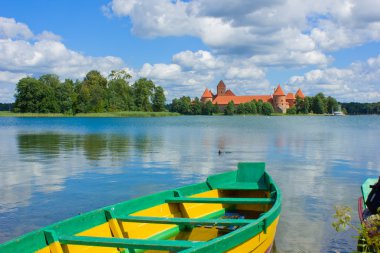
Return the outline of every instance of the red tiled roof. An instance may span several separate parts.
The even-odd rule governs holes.
[[[213,100],[213,104],[223,105],[227,105],[230,101],[233,101],[235,105],[237,105],[243,103],[252,102],[250,101],[254,100],[258,101],[261,100],[264,102],[271,102],[269,101],[273,98],[272,97],[271,95],[259,95],[255,96],[218,96]]]
[[[210,90],[206,88],[202,96],[202,98],[212,98],[213,96]]]
[[[295,97],[293,93],[288,93],[286,96],[287,101],[289,99],[295,99]]]
[[[227,96],[235,96],[235,95],[229,88],[225,93],[224,95]]]
[[[304,97],[305,99],[305,96],[300,88],[299,87],[298,91],[297,91],[295,96],[297,97],[297,96],[303,99]]]
[[[280,85],[278,85],[277,88],[274,93],[273,96],[285,96],[285,94],[282,89]]]
[[[226,86],[223,81],[224,80],[220,80],[220,81],[217,86],[217,87],[221,86],[226,87]]]

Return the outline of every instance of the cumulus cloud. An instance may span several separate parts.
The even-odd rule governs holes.
[[[291,77],[289,81],[290,85],[299,86],[310,93],[309,95],[314,95],[318,92],[322,91],[326,94],[334,97],[343,102],[358,101],[356,102],[369,101],[376,102],[380,100],[380,56],[370,58],[366,61],[352,63],[348,68],[336,68],[318,69],[307,72],[303,75]]]
[[[108,74],[111,70],[123,68],[124,64],[121,58],[111,56],[97,57],[87,56],[81,53],[69,49],[60,41],[61,37],[53,33],[46,31],[36,35],[30,30],[28,26],[13,19],[0,17],[0,73],[1,101],[13,101],[14,85],[21,78],[25,76],[29,73],[37,76],[41,74],[52,73],[56,74],[64,78],[82,78],[89,71],[93,69],[99,70],[103,74]]]
[[[32,32],[27,25],[18,22],[17,23],[15,19],[11,18],[0,17],[0,38],[19,38],[28,39],[33,37],[34,36]]]
[[[297,0],[258,1],[236,0],[222,0],[218,1],[210,0],[177,1],[165,0],[113,0],[104,8],[118,16],[128,16],[132,22],[132,31],[137,35],[143,37],[176,36],[188,35],[198,37],[214,51],[224,54],[231,54],[259,55],[260,64],[266,65],[273,59],[280,64],[289,62],[292,58],[286,57],[289,53],[295,56],[293,66],[298,64],[302,65],[325,65],[330,62],[328,52],[358,45],[370,41],[380,41],[380,17],[376,11],[380,6],[380,1],[364,0],[366,1],[352,0],[343,1],[337,0],[325,0],[312,2]]]
[[[242,95],[247,93],[270,92],[270,87],[269,82],[265,79],[266,75],[265,70],[248,61],[246,62],[240,60],[240,58],[232,58],[224,56],[216,56],[208,51],[200,50],[195,52],[187,50],[174,55],[172,59],[172,63],[166,64],[150,64],[146,63],[138,72],[138,77],[146,77],[153,80],[156,83],[164,87],[167,92],[167,97],[169,101],[176,97],[180,97],[184,95],[194,97],[200,97],[206,87],[214,89],[218,81],[222,78],[226,83],[236,94]]]

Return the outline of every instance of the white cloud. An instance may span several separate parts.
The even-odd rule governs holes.
[[[29,39],[33,37],[33,33],[32,32],[28,27],[28,26],[22,23],[18,23],[15,19],[11,18],[0,17],[0,38],[18,38]]]
[[[102,74],[107,75],[111,70],[123,68],[124,64],[121,58],[112,56],[98,57],[87,56],[81,53],[69,49],[60,41],[62,37],[50,32],[44,31],[36,36],[25,24],[16,22],[14,19],[4,18],[0,17],[0,75],[1,101],[13,101],[14,89],[11,89],[9,85],[14,84],[28,73],[35,75],[50,73],[56,74],[63,78],[71,78],[75,79],[84,77],[87,72],[94,69],[99,70]]]
[[[294,76],[290,78],[289,83],[295,86],[299,86],[309,93],[308,95],[314,95],[321,91],[328,95],[332,96],[343,102],[357,101],[358,102],[368,101],[375,102],[380,101],[380,55],[374,58],[370,58],[366,61],[353,63],[347,68],[341,68],[343,69],[336,68],[318,69],[310,71],[300,76]]]
[[[198,37],[214,51],[224,54],[241,54],[253,56],[259,55],[260,62],[255,64],[274,65],[267,61],[275,60],[276,64],[288,64],[290,60],[295,60],[291,66],[318,65],[324,66],[330,62],[329,57],[325,54],[333,50],[360,45],[369,41],[380,41],[380,17],[376,11],[380,6],[380,1],[338,0],[324,0],[315,2],[295,0],[258,1],[236,0],[199,0],[185,1],[155,0],[113,0],[108,5],[108,11],[120,16],[129,16],[132,22],[132,31],[137,35],[143,37],[176,36],[188,35]],[[296,58],[288,57],[289,54]]]
[[[215,58],[210,52],[201,50],[194,52],[187,50],[174,55],[173,58],[173,62],[177,63],[183,67],[197,70],[208,69],[215,69],[223,67],[223,62],[221,62],[215,59]]]

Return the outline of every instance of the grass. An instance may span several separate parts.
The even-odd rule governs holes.
[[[79,113],[75,115],[64,114],[56,113],[17,113],[5,111],[1,111],[0,113],[0,117],[97,117],[101,118],[114,117],[164,117],[175,116],[179,116],[181,115],[177,113],[165,112],[153,112],[131,111],[115,112],[93,113]]]

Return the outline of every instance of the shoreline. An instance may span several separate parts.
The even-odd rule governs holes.
[[[69,118],[112,118],[117,117],[121,118],[126,117],[124,118],[131,117],[167,117],[182,116],[178,113],[166,112],[153,112],[131,111],[114,112],[94,113],[80,113],[73,115],[69,114],[55,113],[17,113],[5,111],[0,111],[0,117],[13,117],[36,118],[40,117],[43,118],[58,118],[62,117]]]

